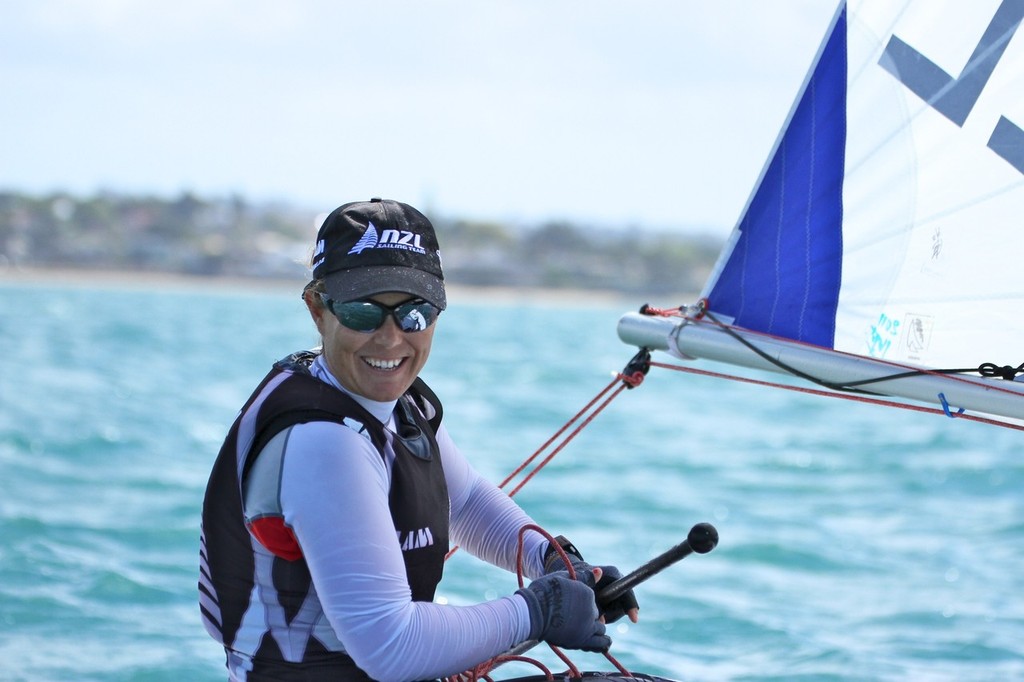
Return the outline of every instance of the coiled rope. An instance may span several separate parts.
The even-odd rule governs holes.
[[[490,672],[504,663],[516,661],[534,665],[544,674],[547,680],[554,680],[554,674],[538,660],[518,654],[502,654],[482,663],[470,670],[455,676],[445,678],[445,682],[477,682],[481,680],[491,681]],[[565,566],[571,579],[576,579],[576,573],[568,556],[549,533],[537,525],[527,524],[519,530],[516,562],[518,583],[520,588],[524,587],[524,538],[527,531],[541,533],[557,551]],[[567,655],[558,646],[547,644],[551,650],[567,667],[566,673],[570,679],[582,679],[582,673]],[[633,676],[608,650],[601,654],[624,676],[628,678]]]

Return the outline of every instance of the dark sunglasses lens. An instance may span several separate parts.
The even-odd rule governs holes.
[[[333,303],[332,311],[342,325],[352,330],[366,332],[373,331],[379,328],[385,319],[386,311],[371,302],[357,302]]]
[[[431,304],[423,301],[411,302],[398,306],[395,310],[396,319],[399,323],[399,327],[405,332],[416,332],[426,330],[435,322],[439,314],[439,310]]]

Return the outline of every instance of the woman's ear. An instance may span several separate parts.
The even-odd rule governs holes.
[[[328,312],[321,299],[318,293],[308,288],[303,294],[303,298],[306,304],[308,310],[321,335],[323,331],[322,326],[324,319],[324,315]]]

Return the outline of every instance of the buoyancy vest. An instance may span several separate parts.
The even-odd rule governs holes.
[[[293,425],[317,420],[340,423],[363,429],[383,459],[389,439],[382,424],[347,394],[311,375],[308,368],[316,354],[301,351],[278,362],[248,399],[229,431],[211,473],[203,505],[200,592],[201,611],[207,630],[227,648],[229,659],[243,618],[257,594],[254,540],[273,553],[272,582],[288,622],[302,609],[311,590],[311,578],[299,545],[281,518],[272,514],[246,520],[243,506],[244,483],[258,456],[275,435]],[[438,397],[418,378],[396,406],[397,434],[389,438],[395,454],[388,500],[414,601],[431,601],[441,577],[448,545],[449,497],[435,435],[443,414]],[[367,679],[346,654],[329,650],[314,636],[309,637],[300,662],[288,661],[268,631],[251,653],[255,666],[248,679],[292,679],[287,670],[292,669],[304,679],[320,679],[314,669],[336,679]],[[259,666],[265,666],[267,675],[261,676]]]

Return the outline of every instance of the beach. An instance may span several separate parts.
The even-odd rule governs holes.
[[[210,292],[219,290],[232,293],[245,292],[300,292],[306,281],[298,279],[225,276],[207,276],[165,272],[0,266],[0,282],[30,285],[52,285],[130,290],[172,289]],[[492,301],[548,306],[568,305],[575,306],[603,306],[621,304],[629,311],[647,303],[660,307],[669,307],[692,303],[698,299],[698,293],[658,294],[647,295],[608,290],[592,290],[573,288],[491,287],[460,284],[446,284],[449,305],[462,302],[477,303]]]

